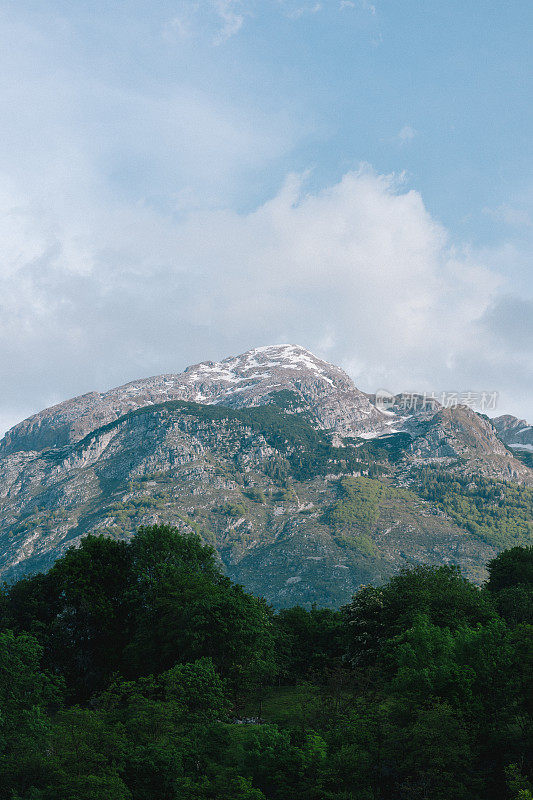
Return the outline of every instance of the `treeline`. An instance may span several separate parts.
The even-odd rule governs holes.
[[[365,587],[342,610],[292,608],[277,613],[221,574],[214,551],[194,535],[185,536],[165,525],[141,529],[129,543],[91,536],[57,562],[50,571],[5,587],[0,598],[0,797],[14,800],[453,800],[531,800],[533,548],[513,548],[490,564],[490,580],[482,590],[467,582],[454,567],[419,567],[401,573],[381,588]]]

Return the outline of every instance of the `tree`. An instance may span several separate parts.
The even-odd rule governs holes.
[[[453,630],[461,626],[483,624],[497,616],[489,599],[472,584],[462,577],[458,568],[451,566],[418,566],[412,569],[404,569],[382,588],[365,587],[355,594],[350,604],[344,607],[343,613],[347,630],[347,655],[353,664],[367,664],[376,658],[386,641],[409,629],[420,615],[424,615],[433,624],[439,627],[447,627]]]
[[[278,658],[285,680],[292,681],[321,676],[325,678],[328,672],[334,669],[342,654],[342,621],[340,612],[329,609],[319,609],[314,605],[309,611],[297,605],[296,607],[279,611],[274,618]]]
[[[500,554],[488,564],[489,578],[486,586],[488,591],[493,597],[499,613],[511,624],[517,624],[523,622],[533,624],[533,547],[515,547]]]
[[[112,674],[121,667],[122,654],[128,637],[132,606],[132,580],[131,553],[127,544],[102,536],[89,536],[82,539],[79,547],[68,550],[64,557],[56,562],[47,575],[48,592],[54,596],[52,607],[56,613],[50,625],[48,640],[51,660],[62,672],[74,700],[85,701],[94,693],[103,689]]]
[[[24,633],[16,635],[11,631],[5,631],[0,634],[0,794],[6,798],[16,791],[23,795],[34,783],[40,783],[46,779],[49,769],[46,759],[46,751],[50,742],[51,724],[47,712],[49,705],[60,701],[62,683],[41,671],[42,648],[33,636]]]

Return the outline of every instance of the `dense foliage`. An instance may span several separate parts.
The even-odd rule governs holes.
[[[533,491],[530,487],[518,485],[479,476],[466,476],[436,468],[428,467],[420,470],[417,481],[418,490],[422,497],[433,502],[458,524],[488,542],[501,548],[515,545],[527,545],[533,538]]]
[[[29,577],[3,589],[0,608],[0,796],[10,800],[445,800],[531,800],[532,598],[533,548],[513,548],[491,562],[489,584],[480,591],[451,567],[421,567],[402,572],[381,588],[365,587],[341,610],[293,608],[276,613],[221,575],[213,550],[194,535],[183,536],[167,526],[144,528],[128,543],[88,536],[78,549],[69,551],[48,573]],[[369,511],[365,499],[361,511],[355,484],[346,486],[344,497],[360,513]]]
[[[378,518],[379,502],[385,487],[378,481],[364,477],[357,478],[344,478],[339,481],[339,498],[327,514],[328,521],[335,526],[355,525],[369,531]]]

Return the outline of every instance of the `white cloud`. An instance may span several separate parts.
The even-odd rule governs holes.
[[[405,144],[411,141],[416,137],[418,132],[410,125],[405,125],[398,133],[397,137],[401,144]]]
[[[175,15],[168,24],[164,33],[165,39],[176,35],[182,40],[208,34],[213,45],[223,44],[242,30],[246,21],[257,15],[265,6],[269,6],[287,18],[295,21],[309,15],[314,15],[323,10],[334,14],[339,10],[354,9],[358,8],[372,15],[376,15],[376,6],[366,0],[328,0],[321,2],[314,0],[303,2],[299,0],[229,0],[207,0],[201,3],[196,0],[181,0]]]
[[[375,15],[376,13],[376,9],[375,5],[371,4],[366,0],[360,0],[359,4],[362,9],[369,12],[370,14]],[[350,9],[354,9],[358,6],[354,0],[340,0],[339,7],[340,10]]]
[[[23,48],[9,59],[3,56],[2,47],[5,43],[0,35],[0,115],[3,121],[0,155],[0,177],[8,176],[16,186],[24,186],[34,202],[37,197],[46,205],[69,207],[87,201],[90,194],[99,205],[99,195],[114,191],[132,197],[139,202],[156,200],[181,209],[186,201],[187,206],[230,204],[242,188],[249,186],[249,173],[262,169],[290,150],[303,123],[288,110],[262,110],[257,104],[232,102],[216,92],[198,88],[185,81],[173,81],[163,89],[119,87],[115,82],[85,75],[59,72],[41,58]],[[11,35],[20,38],[18,29]]]
[[[201,6],[198,2],[188,2],[181,4],[176,15],[171,19],[163,33],[165,38],[169,39],[172,38],[172,34],[176,35],[181,39],[189,39],[196,35],[196,18]]]
[[[4,192],[0,216],[5,235],[0,273],[0,348],[2,352],[0,413],[12,419],[18,402],[21,415],[67,396],[118,384],[130,378],[176,370],[202,359],[223,357],[256,345],[288,340],[303,344],[348,368],[363,389],[495,389],[515,395],[517,413],[525,413],[528,355],[517,351],[505,331],[512,314],[494,311],[501,293],[499,277],[480,266],[471,253],[456,253],[451,246],[445,230],[432,219],[417,191],[401,191],[395,179],[365,170],[347,173],[341,181],[318,193],[308,193],[302,179],[293,175],[273,198],[250,213],[240,214],[230,210],[199,210],[178,221],[143,206],[134,207],[109,199],[98,208],[87,206],[70,215],[62,208],[43,211],[22,193]]]
[[[239,10],[243,4],[238,0],[215,0],[214,5],[217,13],[221,21],[221,26],[215,38],[215,43],[222,43],[237,33],[242,28],[244,21],[244,14]]]
[[[295,7],[287,7],[286,12],[287,17],[291,19],[297,20],[306,15],[313,15],[321,11],[323,7],[321,3],[317,2],[302,5],[298,5]]]
[[[201,3],[196,0],[181,0],[177,8],[177,12],[168,25],[164,33],[165,38],[171,38],[172,34],[177,34],[180,39],[186,39],[195,37],[207,32],[213,45],[221,45],[240,31],[246,18],[251,12],[250,3],[246,4],[241,0],[205,0]]]
[[[517,208],[506,204],[502,204],[496,208],[484,208],[483,213],[500,223],[513,227],[522,228],[529,228],[533,226],[533,222],[530,213],[526,210],[522,208]]]

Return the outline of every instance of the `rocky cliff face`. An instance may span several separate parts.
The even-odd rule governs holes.
[[[512,481],[531,480],[531,471],[514,457],[496,434],[496,430],[490,421],[464,405],[453,408],[440,409],[425,423],[425,429],[419,429],[409,448],[415,459],[425,462],[438,462],[451,465],[459,460],[468,471],[494,478]]]
[[[492,423],[497,432],[498,436],[505,444],[514,449],[533,452],[533,426],[529,425],[525,420],[517,418],[511,415],[503,415],[493,419]]]
[[[235,407],[248,407],[265,403],[272,392],[288,390],[296,393],[313,413],[318,425],[341,436],[355,436],[365,433],[386,432],[391,421],[370,403],[366,395],[358,390],[343,370],[319,359],[304,348],[293,345],[280,345],[253,349],[239,356],[226,359],[219,363],[205,362],[189,367],[182,374],[157,376],[132,382],[101,394],[94,392],[72,399],[40,412],[11,429],[0,443],[0,454],[7,454],[22,450],[38,451],[79,441],[89,433],[135,409],[174,400],[182,400]]]
[[[140,525],[164,522],[197,532],[215,546],[228,574],[278,606],[312,602],[339,606],[361,583],[380,582],[400,568],[414,563],[458,563],[473,579],[482,579],[485,563],[498,548],[472,531],[416,495],[416,477],[422,466],[527,484],[532,473],[500,440],[493,424],[466,408],[444,409],[437,404],[406,412],[400,397],[384,412],[374,406],[375,399],[360,392],[345,373],[297,346],[260,348],[216,364],[208,362],[190,367],[182,374],[143,379],[103,394],[91,393],[43,411],[12,429],[0,445],[0,574],[5,580],[48,567],[63,551],[89,532],[129,538]],[[356,481],[348,510],[343,506],[343,476]],[[331,513],[340,502],[343,513]]]

